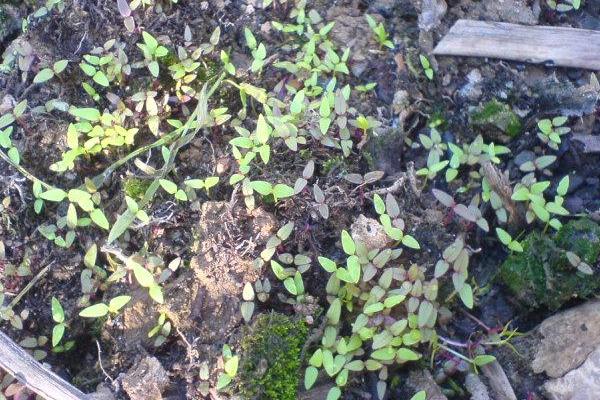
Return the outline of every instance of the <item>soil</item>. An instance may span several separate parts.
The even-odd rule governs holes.
[[[255,263],[268,240],[286,222],[295,221],[296,230],[278,253],[327,254],[333,258],[340,254],[339,233],[343,228],[374,242],[386,241],[386,236],[369,228],[369,218],[377,218],[365,191],[389,187],[401,179],[396,195],[406,229],[420,243],[422,251],[403,254],[401,262],[417,262],[431,273],[442,251],[461,233],[474,252],[469,269],[482,291],[472,315],[457,313],[444,328],[445,335],[461,341],[482,333],[482,324],[495,329],[511,322],[511,327],[525,333],[555,311],[522,309],[496,279],[496,272],[508,253],[496,239],[453,215],[432,196],[432,187],[452,193],[467,182],[459,179],[449,184],[440,176],[424,186],[413,172],[426,166],[427,151],[404,140],[418,143],[418,134],[428,133],[428,121],[438,115],[445,120],[440,130],[445,142],[470,143],[476,136],[508,146],[513,154],[502,166],[514,184],[523,175],[516,160],[546,152],[535,135],[537,120],[562,114],[571,118],[573,134],[600,136],[598,101],[600,90],[588,71],[556,68],[495,60],[443,57],[430,59],[436,73],[433,82],[424,77],[417,55],[427,54],[458,18],[467,18],[594,29],[600,28],[600,3],[587,0],[580,10],[567,13],[552,11],[544,2],[521,0],[488,3],[468,0],[448,0],[447,11],[426,30],[419,27],[419,13],[428,1],[390,0],[321,0],[311,3],[325,19],[337,21],[331,35],[336,44],[351,47],[349,84],[378,83],[374,91],[361,94],[356,106],[361,114],[375,116],[382,124],[379,137],[371,137],[363,149],[343,160],[341,153],[314,143],[308,147],[317,165],[314,180],[325,193],[330,217],[324,220],[318,214],[312,193],[307,190],[277,204],[267,203],[248,213],[242,195],[223,183],[189,203],[177,203],[163,193],[147,210],[154,223],[134,230],[125,238],[127,254],[141,251],[161,259],[165,265],[179,257],[184,263],[164,286],[165,304],[156,308],[144,289],[124,282],[109,288],[102,286],[90,297],[92,302],[109,299],[129,286],[134,298],[122,314],[103,325],[76,318],[80,310],[82,257],[91,243],[102,244],[103,232],[87,229],[70,249],[62,249],[42,237],[36,227],[52,219],[50,214],[34,214],[31,184],[3,161],[0,173],[0,245],[0,281],[10,302],[47,264],[52,266],[23,297],[14,311],[29,313],[20,330],[3,321],[0,327],[16,341],[50,335],[53,324],[50,306],[52,296],[59,299],[69,317],[67,337],[77,343],[71,352],[52,353],[48,344],[38,347],[48,353],[44,361],[82,390],[92,393],[101,382],[109,382],[152,355],[165,369],[170,382],[163,393],[164,398],[212,398],[200,391],[199,365],[219,359],[223,344],[238,342],[244,322],[240,313],[244,283],[269,278],[273,288],[269,300],[258,304],[255,313],[274,310],[292,315],[298,309],[277,299],[285,290],[270,270]],[[54,10],[47,18],[33,18],[26,33],[12,31],[0,39],[0,51],[28,45],[32,50],[31,70],[25,74],[16,69],[0,72],[0,107],[26,99],[31,110],[53,99],[91,108],[93,102],[78,85],[83,75],[77,65],[83,56],[113,37],[127,44],[129,59],[139,59],[138,34],[127,33],[114,0],[65,0],[63,12]],[[252,62],[244,43],[243,27],[248,27],[267,44],[270,54],[287,54],[289,47],[267,22],[286,18],[292,3],[275,1],[275,7],[261,9],[259,1],[210,1],[180,0],[160,13],[150,9],[136,14],[136,23],[171,47],[184,43],[184,27],[189,26],[194,38],[206,39],[218,25],[222,31],[220,47],[228,48],[236,66]],[[59,175],[47,169],[67,147],[65,134],[71,118],[65,112],[39,112],[19,122],[12,136],[25,168],[44,181],[60,187],[75,187],[127,153],[123,151],[83,160],[74,171]],[[600,152],[588,152],[569,135],[564,138],[548,176],[554,189],[564,174],[570,174],[572,184],[564,202],[570,212],[600,218]],[[180,178],[218,174],[224,183],[235,170],[228,143],[235,135],[232,129],[216,127],[180,151],[176,175]],[[523,132],[513,137],[494,126],[471,124],[470,114],[495,98],[505,103],[521,119]],[[517,362],[507,361],[501,348],[497,354],[519,399],[542,399],[542,379]],[[258,179],[294,185],[306,162],[299,152],[292,156],[275,148],[270,165]],[[122,180],[140,174],[134,163],[129,163],[112,176],[100,192],[112,220],[121,212]],[[326,274],[316,263],[305,275],[305,285],[319,307],[326,307]],[[64,74],[48,85],[33,86],[30,81],[42,66],[62,58],[72,61]],[[363,16],[366,11],[382,21],[396,44],[394,50],[381,50]],[[175,327],[164,344],[156,349],[147,334],[163,311]],[[355,378],[344,399],[376,398],[375,378]],[[383,179],[360,190],[342,177],[348,173],[364,174],[375,169],[386,172]],[[262,75],[245,77],[256,85],[271,89],[284,77],[281,70],[269,67]],[[468,399],[466,392],[453,389],[465,379],[459,374],[440,384],[450,399]],[[5,6],[16,19],[25,18],[39,6],[34,0]],[[237,93],[226,89],[217,94],[233,110],[240,108]],[[134,94],[143,83],[134,77],[116,93],[121,96]],[[390,386],[390,398],[406,395],[408,389],[401,384]],[[321,317],[316,306],[306,313],[317,331]],[[20,276],[5,271],[27,264],[31,272]],[[400,382],[408,378],[408,368],[393,373]],[[151,134],[139,136],[140,144],[152,142]],[[101,254],[99,264],[110,265],[110,257]],[[470,198],[457,195],[457,200],[468,204]],[[442,366],[436,362],[433,377]],[[148,161],[160,159],[157,152]],[[217,382],[211,370],[211,385]],[[123,390],[116,397],[127,398]],[[491,218],[494,210],[484,210]]]

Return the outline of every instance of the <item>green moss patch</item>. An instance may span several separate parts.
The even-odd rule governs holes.
[[[553,309],[557,309],[572,298],[584,298],[592,296],[600,287],[600,275],[596,270],[593,276],[583,274],[570,264],[566,256],[566,251],[571,251],[575,253],[584,261],[593,267],[596,265],[600,251],[600,226],[589,219],[582,219],[569,222],[553,237],[536,232],[530,233],[523,242],[524,252],[513,254],[507,258],[501,267],[499,278],[522,304],[531,308],[546,307]]]
[[[303,321],[278,313],[260,314],[241,342],[242,350],[241,363],[238,373],[239,394],[245,399],[278,400],[296,400],[301,372],[301,352],[307,336],[308,328]]]
[[[494,99],[486,103],[471,115],[471,123],[476,126],[486,127],[491,125],[513,138],[522,132],[522,124],[520,119],[512,110],[509,105],[502,103],[495,99]]]

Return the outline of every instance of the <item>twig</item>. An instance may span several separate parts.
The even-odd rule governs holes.
[[[103,366],[101,354],[102,354],[102,351],[98,340],[96,340],[97,349],[98,355],[98,362],[101,370],[106,377],[110,380],[114,388],[115,386],[115,382],[113,378],[107,373]]]
[[[44,188],[48,189],[52,189],[52,186],[46,183],[40,179],[35,176],[23,167],[21,165],[17,164],[12,160],[2,151],[0,151],[0,157],[28,179],[33,182],[39,182]]]
[[[49,269],[56,261],[53,260],[36,274],[36,275],[15,297],[9,305],[10,309],[14,308],[19,302],[38,281],[46,274]]]

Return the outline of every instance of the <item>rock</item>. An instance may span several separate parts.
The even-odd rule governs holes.
[[[459,5],[453,7],[453,11],[456,10],[456,14],[460,18],[516,23],[530,25],[538,25],[539,11],[534,13],[534,10],[528,6],[528,0],[522,0],[483,1],[483,2],[468,0],[462,0]]]
[[[443,393],[441,389],[437,384],[429,371],[430,370],[411,370],[409,374],[408,380],[406,381],[406,385],[412,387],[415,392],[423,390],[427,393],[427,400],[447,400],[447,397]]]
[[[344,48],[349,47],[351,51],[349,67],[354,76],[360,76],[366,69],[372,56],[369,52],[369,49],[375,49],[379,47],[373,37],[373,33],[364,16],[357,10],[352,7],[335,6],[330,8],[327,14],[327,20],[336,22],[330,34],[333,41],[340,48]],[[381,15],[374,14],[370,15],[378,22],[384,21]]]
[[[384,228],[379,223],[379,222],[371,218],[365,217],[362,213],[351,226],[351,235],[354,241],[362,242],[369,250],[385,248],[391,241],[385,232]]]
[[[493,362],[482,366],[481,369],[489,384],[494,395],[494,400],[517,400],[517,398],[512,387],[504,370],[498,361],[493,361]]]
[[[391,12],[395,7],[399,5],[400,1],[398,0],[374,0],[370,6],[370,8],[378,12],[384,13],[387,14]]]
[[[491,400],[486,386],[481,380],[478,375],[472,373],[468,373],[465,379],[465,387],[471,395],[470,400]]]
[[[445,0],[422,0],[421,6],[421,10],[418,19],[418,23],[419,29],[429,32],[436,28],[440,25],[442,19],[446,13],[448,8]]]
[[[116,398],[112,391],[110,389],[107,384],[103,383],[102,383],[97,386],[96,392],[88,394],[88,400],[115,400]]]
[[[600,225],[588,219],[583,218],[566,223],[554,237],[536,232],[530,233],[522,242],[525,252],[512,254],[505,260],[500,269],[499,277],[518,300],[527,307],[534,308],[545,306],[551,309],[557,309],[572,298],[585,298],[596,294],[600,284],[600,278],[597,271],[591,276],[583,274],[570,264],[566,256],[566,251],[574,252],[586,263],[594,268],[597,262],[600,251]]]
[[[537,155],[533,152],[528,150],[524,150],[515,156],[514,161],[515,164],[520,167],[523,164],[527,162],[535,160],[536,156]]]
[[[505,134],[510,137],[514,137],[520,134],[522,130],[522,124],[520,119],[512,110],[510,106],[495,99],[493,99],[472,112],[470,116],[470,123],[475,126],[480,128],[485,132],[488,137],[492,136],[492,139],[502,139],[507,142],[507,138],[498,137],[497,133],[495,138],[493,130],[501,131],[500,135]]]
[[[400,114],[404,111],[408,109],[410,105],[410,96],[407,90],[399,90],[395,92],[393,98],[392,107],[392,111],[396,114]]]
[[[544,320],[540,326],[539,331],[543,338],[536,352],[532,364],[532,368],[535,373],[545,372],[550,378],[558,378],[582,364],[590,354],[600,346],[600,305],[600,301],[591,301],[582,305],[554,315]]]
[[[598,99],[600,95],[600,87],[593,82],[576,88],[573,83],[569,81],[557,81],[552,78],[548,78],[531,85],[536,98],[535,101],[537,107],[540,112],[546,115],[581,116],[590,114],[595,112]]]
[[[582,144],[582,152],[585,154],[589,154],[600,153],[600,136],[596,135],[584,134],[573,134],[570,140]]]
[[[459,95],[469,100],[474,101],[478,100],[482,95],[482,77],[481,72],[477,69],[472,69],[467,76],[467,82],[459,91]]]
[[[547,395],[549,400],[597,400],[600,393],[600,347],[597,347],[587,358],[585,362],[578,368],[568,373],[563,377],[546,382],[543,387]]]
[[[169,382],[167,373],[158,360],[154,357],[146,357],[130,369],[125,375],[122,380],[122,385],[124,390],[129,396],[131,400],[162,400],[162,393]]]

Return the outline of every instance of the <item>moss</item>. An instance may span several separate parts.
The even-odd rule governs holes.
[[[572,221],[564,225],[562,229],[556,234],[556,242],[558,246],[574,252],[579,255],[582,259],[591,265],[595,264],[600,254],[600,226],[588,218],[583,218],[578,220]]]
[[[242,340],[242,350],[241,363],[238,373],[238,393],[245,399],[278,400],[296,400],[300,376],[301,352],[307,336],[308,330],[305,323],[296,319],[277,313],[260,315]]]
[[[499,277],[521,303],[531,308],[546,307],[555,310],[574,297],[584,298],[592,296],[600,287],[600,276],[587,276],[577,271],[566,258],[565,251],[572,251],[578,255],[591,266],[595,265],[600,253],[600,226],[587,218],[570,222],[564,225],[554,238],[537,232],[530,233],[523,242],[524,252],[513,254],[507,258],[501,267]]]
[[[502,103],[495,99],[494,99],[484,104],[478,111],[476,111],[471,116],[471,124],[484,127],[491,125],[512,137],[514,137],[520,134],[522,130],[522,124],[520,119],[511,109],[509,105]]]
[[[137,178],[132,177],[124,179],[123,185],[123,190],[126,195],[132,198],[137,200],[142,198],[150,185],[150,182],[151,181]]]

